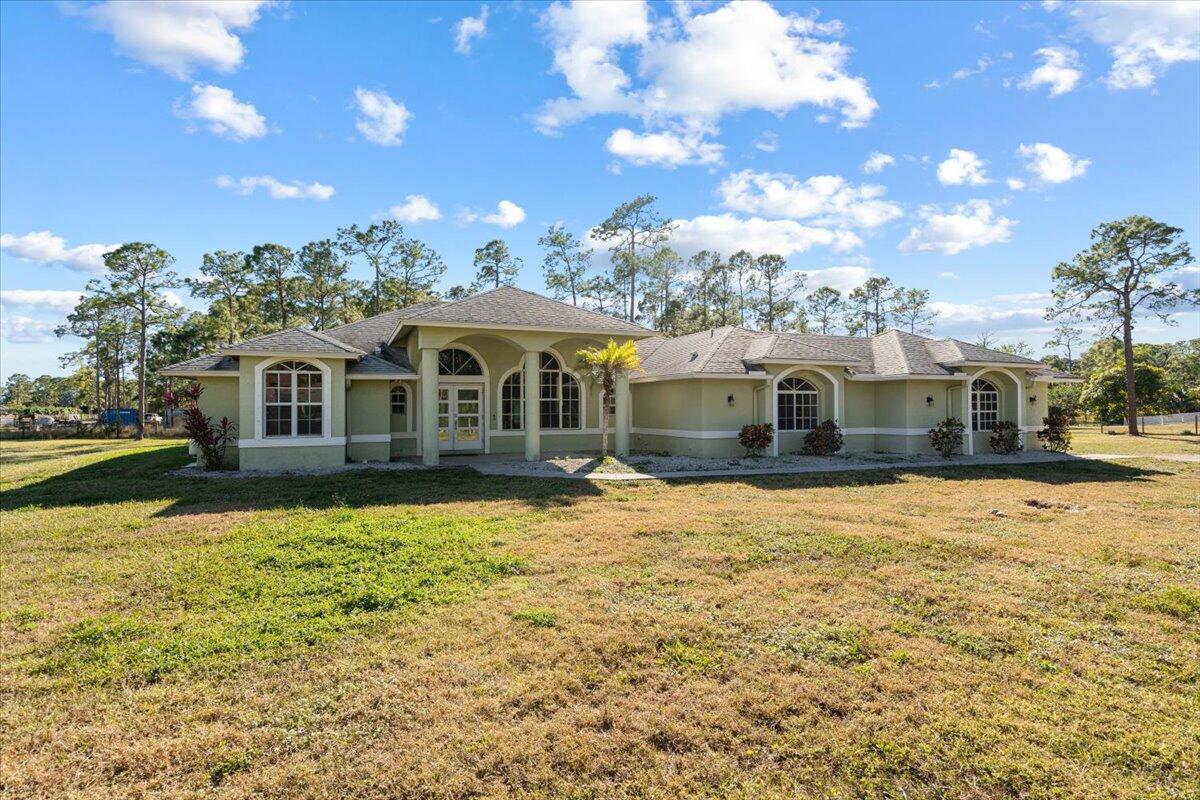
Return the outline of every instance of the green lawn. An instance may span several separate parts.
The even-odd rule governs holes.
[[[318,477],[200,479],[171,473],[188,458],[175,442],[0,442],[0,524],[4,557],[0,619],[0,783],[7,797],[586,797],[1195,798],[1200,780],[1200,466],[1161,460],[653,482],[625,485],[480,476],[470,471],[360,472]]]

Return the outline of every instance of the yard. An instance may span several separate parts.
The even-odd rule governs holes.
[[[1200,465],[1151,459],[1124,461],[614,484],[480,476],[469,470],[343,473],[332,476],[197,480],[166,473],[188,460],[176,442],[0,442],[3,535],[0,778],[5,797],[614,797],[1179,798],[1200,796]],[[1096,432],[1076,438],[1090,452],[1118,451]]]

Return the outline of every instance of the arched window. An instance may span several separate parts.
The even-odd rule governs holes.
[[[407,416],[407,399],[408,395],[407,388],[402,385],[397,385],[392,387],[390,394],[390,398],[391,414]]]
[[[300,361],[284,361],[271,366],[265,372],[265,436],[271,437],[292,436],[318,436],[322,434],[322,373],[316,366]]]
[[[984,431],[994,429],[999,420],[999,393],[997,389],[990,381],[982,379],[975,379],[971,386],[972,431]]]
[[[547,429],[576,429],[581,427],[580,387],[575,378],[563,369],[558,359],[552,353],[541,352],[539,367],[539,413],[540,427]],[[524,398],[523,369],[519,368],[503,380],[500,389],[500,422],[502,430],[520,430],[524,428]]]
[[[804,378],[783,378],[777,389],[777,407],[778,427],[779,431],[809,430],[817,427],[819,412],[819,396],[816,387]]]
[[[446,376],[482,376],[482,369],[476,358],[466,351],[456,348],[452,348],[439,351],[439,375]]]

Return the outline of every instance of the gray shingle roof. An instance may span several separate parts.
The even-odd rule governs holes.
[[[769,333],[729,326],[673,338],[657,337],[637,342],[645,376],[759,374],[761,362],[773,360],[801,363],[842,363],[858,375],[939,377],[960,374],[954,363],[965,362],[1011,363],[1015,366],[1039,367],[1039,362],[954,340],[934,340],[897,330],[890,330],[872,337],[854,337],[785,332]]]
[[[397,330],[401,321],[408,316],[426,309],[441,305],[441,301],[434,300],[416,304],[387,312],[361,320],[325,330],[325,334],[365,352],[370,352],[380,345],[388,343],[391,337]]]
[[[394,360],[386,358],[381,355],[368,354],[358,361],[349,363],[346,370],[347,376],[390,375],[416,375],[406,356],[403,363],[398,363]]]
[[[225,348],[226,352],[244,353],[265,352],[283,352],[316,353],[334,355],[345,357],[363,355],[364,351],[321,332],[300,328],[294,328],[253,338]]]
[[[160,374],[168,376],[178,373],[211,373],[215,374],[226,373],[236,374],[239,370],[239,361],[237,357],[218,354],[209,354],[169,365],[160,370]]]
[[[499,328],[508,327],[538,328],[564,332],[581,331],[616,335],[649,336],[652,332],[638,325],[597,312],[573,306],[513,287],[503,286],[453,302],[439,304],[404,316],[405,324],[419,325],[425,323],[480,325],[491,325]]]

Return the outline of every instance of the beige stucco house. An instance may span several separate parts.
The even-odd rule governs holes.
[[[951,415],[969,421],[968,454],[986,450],[990,428],[1002,419],[1017,423],[1024,435],[1039,428],[1047,409],[1048,384],[1072,379],[1031,360],[951,339],[936,340],[892,330],[871,338],[764,332],[729,326],[668,339],[637,325],[507,286],[452,302],[427,302],[321,332],[296,328],[248,340],[161,371],[166,376],[194,379],[202,385],[201,410],[215,418],[227,417],[238,426],[239,438],[227,453],[231,463],[245,469],[299,468],[416,456],[434,466],[444,454],[511,454],[533,460],[554,453],[597,452],[600,448],[600,413],[608,414],[617,454],[642,451],[701,456],[741,455],[736,435],[744,424],[771,422],[777,431],[771,454],[799,452],[805,431],[830,418],[843,429],[847,451],[929,452],[928,428]],[[601,409],[600,388],[577,369],[576,351],[611,340],[637,342],[643,369],[618,384],[614,407]]]

